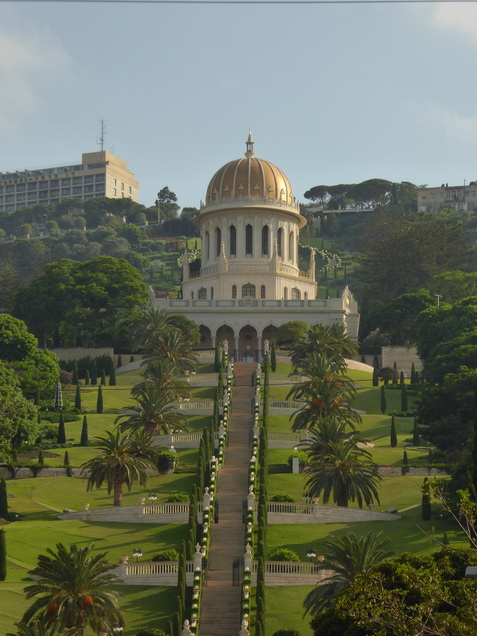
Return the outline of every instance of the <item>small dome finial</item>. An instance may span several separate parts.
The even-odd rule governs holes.
[[[246,151],[245,155],[247,158],[254,157],[254,153],[253,149],[254,143],[252,136],[251,130],[249,128],[249,132],[248,137],[246,143]]]

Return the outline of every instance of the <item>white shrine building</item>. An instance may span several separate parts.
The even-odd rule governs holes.
[[[255,157],[253,137],[249,133],[244,157],[229,162],[217,171],[208,185],[205,202],[201,202],[200,213],[194,220],[200,229],[202,244],[201,262],[189,265],[187,253],[183,260],[182,299],[152,299],[154,306],[172,313],[182,314],[200,325],[202,346],[214,347],[217,338],[221,341],[227,340],[229,352],[234,360],[260,360],[265,340],[274,341],[277,327],[287,322],[299,320],[312,324],[346,323],[349,334],[354,338],[358,337],[359,317],[357,304],[347,286],[340,298],[316,300],[317,289],[314,253],[312,249],[308,270],[300,271],[298,264],[299,231],[306,225],[288,179],[280,169],[268,161]]]

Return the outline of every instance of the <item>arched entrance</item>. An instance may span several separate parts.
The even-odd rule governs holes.
[[[269,325],[263,329],[262,336],[262,357],[263,359],[264,345],[265,341],[268,340],[270,347],[272,342],[276,343],[277,335],[277,327],[273,325]]]
[[[200,346],[204,348],[213,348],[212,337],[210,329],[206,326],[202,324],[200,326],[199,324],[200,334]]]
[[[252,325],[246,325],[239,331],[239,354],[238,359],[245,362],[258,361],[259,357],[257,331]]]
[[[234,331],[229,325],[223,325],[217,329],[216,336],[216,341],[221,343],[226,340],[228,342],[228,346],[229,360],[233,361],[237,360],[235,349],[235,342]]]

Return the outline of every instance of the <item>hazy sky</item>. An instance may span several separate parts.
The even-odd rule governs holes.
[[[252,128],[256,155],[277,164],[288,176],[299,200],[312,185],[356,182],[375,177],[432,185],[464,183],[477,178],[477,5],[458,3],[395,5],[180,5],[19,2],[0,2],[0,171],[28,169],[80,162],[81,154],[99,149],[100,120],[106,120],[105,149],[125,159],[140,183],[140,202],[151,206],[158,190],[166,185],[176,193],[181,206],[198,206],[213,173],[227,161],[243,156],[248,129]]]

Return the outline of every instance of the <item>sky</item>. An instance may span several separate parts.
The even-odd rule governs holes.
[[[213,174],[226,162],[243,156],[249,127],[253,134],[256,155],[277,165],[288,177],[299,201],[306,190],[318,184],[356,183],[372,177],[438,186],[445,182],[455,186],[477,178],[477,3],[393,4],[252,5],[44,2],[40,0],[25,2],[0,0],[0,172],[80,163],[82,153],[98,150],[102,119],[105,123],[105,149],[126,160],[139,182],[139,201],[148,206],[154,203],[158,191],[166,185],[177,194],[180,206],[198,207]]]

